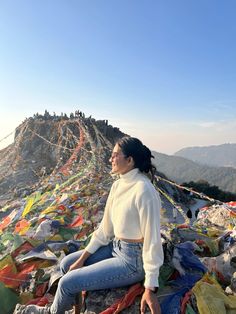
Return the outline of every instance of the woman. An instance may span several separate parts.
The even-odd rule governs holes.
[[[120,175],[119,179],[113,183],[106,205],[103,218],[99,227],[94,233],[89,244],[84,250],[73,253],[65,257],[61,263],[61,269],[64,275],[59,282],[54,301],[50,308],[41,308],[33,305],[25,307],[26,313],[42,313],[61,314],[72,307],[78,294],[82,291],[86,291],[121,287],[130,285],[144,280],[144,291],[141,302],[141,313],[145,313],[146,305],[150,308],[152,314],[160,314],[161,310],[155,293],[158,286],[159,269],[163,262],[163,254],[160,233],[160,212],[161,202],[158,194],[148,177],[143,173],[154,175],[155,168],[151,163],[151,152],[140,140],[130,137],[124,137],[118,141],[113,150],[110,160],[112,167],[112,173]]]

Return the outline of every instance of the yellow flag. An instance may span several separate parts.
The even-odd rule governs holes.
[[[6,256],[0,260],[0,269],[2,269],[6,266],[11,265],[12,267],[13,272],[16,273],[17,273],[17,270],[14,262],[12,257],[10,256],[12,255],[8,255]]]
[[[24,217],[30,212],[31,208],[34,203],[35,197],[33,196],[34,197],[30,197],[27,202],[23,212],[22,215],[22,217]]]

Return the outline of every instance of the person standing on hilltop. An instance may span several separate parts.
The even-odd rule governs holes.
[[[140,140],[130,137],[124,137],[118,141],[114,147],[110,160],[112,167],[112,173],[121,176],[113,183],[108,197],[102,221],[97,230],[95,230],[89,243],[85,249],[71,254],[63,258],[60,265],[63,275],[59,282],[54,301],[50,307],[40,307],[33,305],[17,305],[15,312],[17,314],[17,306],[21,308],[21,313],[40,313],[63,314],[75,304],[77,295],[83,290],[87,291],[122,287],[131,285],[144,280],[145,289],[141,301],[140,312],[145,314],[145,310],[148,306],[152,314],[161,314],[161,310],[155,293],[158,288],[159,267],[163,264],[163,252],[160,231],[160,213],[161,203],[159,195],[149,178],[144,174],[150,174],[153,181],[155,169],[151,162],[151,152]]]

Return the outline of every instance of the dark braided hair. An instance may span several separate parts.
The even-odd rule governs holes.
[[[121,149],[126,158],[128,157],[132,157],[134,161],[134,167],[139,169],[140,171],[151,175],[151,181],[153,182],[155,178],[156,167],[151,163],[151,158],[154,158],[151,153],[150,149],[145,146],[139,139],[132,137],[126,136],[117,141],[117,143]]]

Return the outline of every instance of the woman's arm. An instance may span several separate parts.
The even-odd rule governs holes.
[[[72,270],[77,269],[83,267],[85,262],[89,256],[95,252],[100,247],[109,243],[111,238],[113,234],[113,227],[110,218],[110,208],[112,204],[112,200],[114,184],[113,184],[108,197],[105,208],[103,218],[97,230],[94,231],[91,239],[89,243],[86,247],[84,251],[78,260],[73,263],[68,270]]]
[[[156,294],[152,290],[160,285],[158,281],[160,267],[163,263],[164,258],[162,245],[160,231],[160,213],[161,203],[159,195],[155,189],[154,189],[149,189],[142,193],[139,199],[138,207],[140,218],[140,223],[142,234],[144,239],[143,250],[143,260],[145,275],[145,282],[144,280],[145,291],[142,298],[141,305],[141,313],[144,313],[146,305],[148,305],[150,309],[152,314],[161,314],[160,306],[158,302]]]
[[[158,280],[160,267],[163,263],[164,258],[160,230],[160,212],[161,204],[159,196],[156,191],[153,192],[157,194],[151,194],[148,190],[148,193],[144,193],[140,199],[140,205],[139,209],[140,221],[141,229],[144,240],[143,247],[143,261],[145,273],[145,280],[144,285],[146,288],[159,286]]]
[[[112,205],[113,199],[113,194],[114,188],[116,181],[112,186],[107,200],[104,212],[103,218],[97,230],[94,231],[90,241],[86,248],[85,249],[86,251],[92,254],[93,253],[100,247],[106,245],[110,242],[114,235],[113,226],[112,221],[111,223],[110,210]]]

